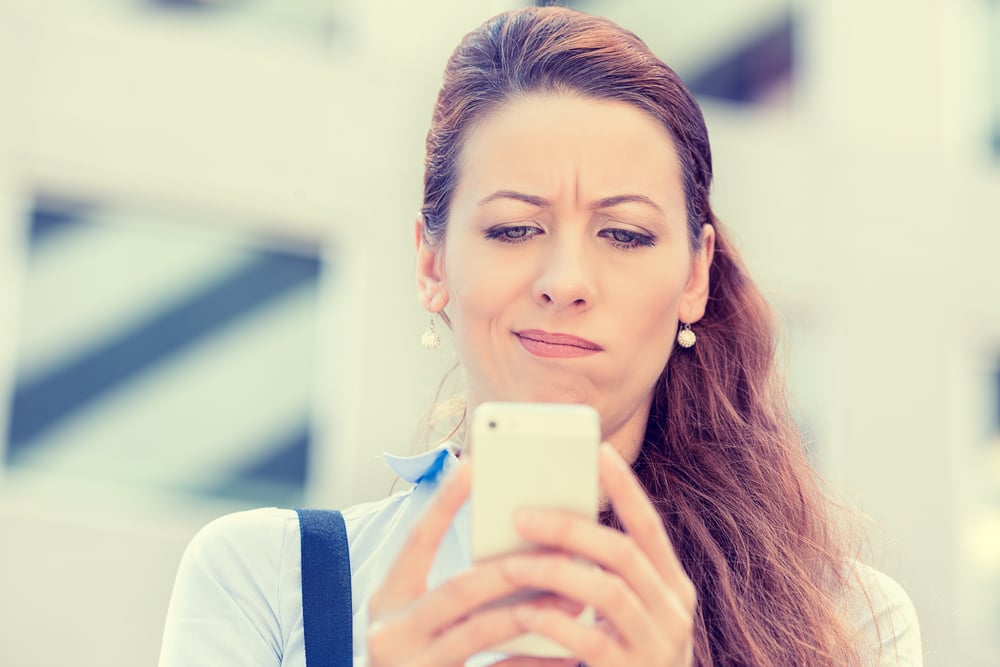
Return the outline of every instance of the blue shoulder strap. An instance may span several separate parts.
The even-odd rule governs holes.
[[[351,667],[353,663],[353,620],[350,558],[345,524],[341,512],[330,510],[297,509],[300,527],[301,549],[302,594],[304,641],[307,667]]]

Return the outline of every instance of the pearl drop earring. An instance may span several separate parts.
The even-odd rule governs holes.
[[[695,345],[697,338],[694,332],[691,328],[690,324],[684,323],[677,336],[677,341],[680,346],[684,348],[690,348]]]
[[[430,320],[428,328],[424,331],[421,337],[421,345],[427,349],[435,349],[439,347],[441,341],[440,337],[435,328],[434,316],[432,316]]]

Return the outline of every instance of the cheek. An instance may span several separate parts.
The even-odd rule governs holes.
[[[506,309],[516,297],[518,287],[516,282],[502,267],[494,266],[488,261],[472,261],[467,258],[473,254],[467,253],[446,264],[446,283],[449,295],[448,311],[460,348],[482,343],[483,331],[493,329],[496,321],[502,317]]]
[[[616,317],[632,351],[632,366],[644,369],[643,375],[658,376],[667,361],[672,350],[677,330],[681,299],[687,276],[678,270],[668,271],[661,269],[657,271],[650,271],[643,277],[642,288],[633,287],[625,293],[629,295],[618,303]]]
[[[526,278],[525,262],[514,262],[508,257],[498,257],[479,248],[464,247],[457,244],[453,252],[446,258],[444,270],[445,281],[453,308],[458,305],[467,317],[497,312],[526,291],[530,282]]]
[[[477,271],[475,265],[462,259],[456,259],[447,263],[445,271],[447,289],[449,294],[451,308],[455,311],[452,318],[470,315],[491,300],[491,292],[496,288],[486,279],[481,271]]]
[[[678,301],[675,297],[667,301],[662,301],[656,304],[647,303],[642,316],[635,319],[634,330],[637,352],[650,360],[653,366],[663,366],[653,361],[665,363],[673,347],[673,343],[677,328]]]
[[[676,335],[680,300],[677,290],[664,290],[657,294],[658,299],[649,299],[640,307],[642,315],[636,318],[633,331],[635,343],[636,355],[635,367],[641,369],[643,384],[653,385],[665,366],[674,347],[674,340]]]
[[[621,300],[621,315],[633,323],[634,327],[649,333],[676,328],[681,300],[687,277],[686,265],[674,259],[670,262],[662,263],[669,268],[654,265],[641,276],[633,277],[634,282],[629,288],[621,287],[618,292],[627,296]]]

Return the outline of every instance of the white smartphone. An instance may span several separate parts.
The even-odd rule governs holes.
[[[507,554],[536,549],[536,545],[522,538],[514,526],[513,513],[519,507],[555,509],[573,512],[596,521],[599,501],[598,474],[598,455],[601,436],[599,415],[592,407],[573,404],[512,403],[488,402],[479,405],[472,415],[470,452],[473,469],[471,496],[471,540],[473,561],[479,561]],[[568,651],[550,639],[529,632],[497,646],[494,650],[512,655],[544,657],[569,657]],[[542,594],[529,591],[497,603],[512,604]],[[587,606],[579,617],[582,622],[593,622],[593,609]]]

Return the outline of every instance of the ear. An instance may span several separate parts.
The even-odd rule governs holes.
[[[416,285],[418,298],[425,309],[436,313],[442,311],[448,302],[448,295],[443,274],[443,247],[430,244],[426,236],[423,215],[418,215],[415,224],[414,236],[416,247]]]
[[[704,316],[710,285],[710,269],[714,255],[715,241],[715,234],[714,227],[710,224],[704,224],[702,228],[700,249],[694,254],[692,268],[680,302],[679,317],[682,322],[689,324],[696,322]]]

